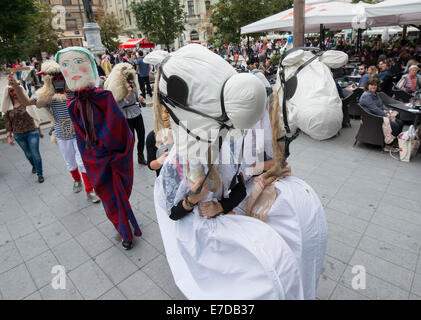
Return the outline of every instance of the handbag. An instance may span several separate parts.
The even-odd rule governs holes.
[[[402,133],[398,136],[399,150],[400,160],[405,162],[409,162],[411,158],[415,155],[419,147],[420,143],[420,142],[417,136],[416,136],[414,127],[411,125],[408,131]]]

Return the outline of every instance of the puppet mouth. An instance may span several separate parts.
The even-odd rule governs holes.
[[[75,75],[77,76],[73,76],[72,79],[73,80],[78,80],[83,77],[79,75]]]

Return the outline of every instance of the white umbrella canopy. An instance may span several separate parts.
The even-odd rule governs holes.
[[[320,25],[323,24],[325,28],[335,29],[339,30],[352,28],[354,26],[358,16],[364,13],[364,8],[372,6],[368,4],[354,4],[338,1],[330,1],[332,2],[314,3],[306,3],[305,10],[305,32],[318,32],[320,29]],[[241,34],[272,31],[293,31],[293,8],[291,8],[243,27],[241,29]]]
[[[384,26],[404,24],[421,24],[421,0],[386,0],[386,1],[370,6],[366,8],[367,26]]]

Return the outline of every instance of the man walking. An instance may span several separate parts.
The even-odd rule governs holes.
[[[144,99],[146,99],[146,91],[152,98],[152,91],[150,83],[149,75],[150,69],[150,65],[143,62],[144,57],[144,53],[140,50],[139,53],[140,58],[136,60],[136,69],[138,76],[138,80],[141,92]],[[146,90],[145,88],[146,85]]]

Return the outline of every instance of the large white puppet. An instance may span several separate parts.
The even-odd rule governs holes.
[[[264,133],[264,139],[246,139],[245,149],[250,149],[250,140],[253,144],[252,148],[257,153],[264,153],[266,161],[260,166],[254,164],[252,170],[243,170],[246,176],[248,172],[258,173],[265,170],[263,174],[253,179],[248,179],[247,190],[248,197],[236,209],[237,214],[243,214],[260,219],[270,226],[284,239],[295,255],[299,266],[304,299],[315,299],[318,282],[322,269],[327,242],[327,225],[324,211],[318,196],[310,186],[299,178],[291,176],[284,177],[285,173],[290,176],[286,160],[289,154],[289,143],[293,140],[295,135],[288,134],[288,122],[283,120],[288,116],[282,107],[279,95],[284,87],[278,81],[271,94],[270,86],[260,73],[254,74],[264,83],[270,96],[263,116],[247,134],[253,136],[258,136],[259,130]],[[247,169],[253,162],[246,158],[244,164]],[[245,152],[245,158],[252,153]]]
[[[335,83],[331,74],[330,68],[338,68],[346,64],[348,60],[348,55],[342,52],[331,50],[324,52],[319,52],[318,48],[295,48],[287,51],[284,55],[280,64],[280,70],[283,71],[279,80],[283,78],[286,82],[286,96],[285,102],[289,114],[288,119],[292,130],[298,128],[316,140],[323,140],[328,139],[336,135],[342,127],[343,112],[342,111],[342,103],[337,90]],[[283,99],[283,93],[278,98]]]
[[[262,116],[266,106],[266,90],[258,78],[250,74],[237,74],[229,64],[219,57],[200,45],[188,45],[171,54],[156,50],[145,58],[145,62],[161,66],[155,84],[154,102],[155,116],[159,118],[161,103],[169,111],[173,124],[175,144],[168,157],[155,184],[155,207],[167,258],[176,283],[188,299],[293,299],[314,298],[318,278],[320,274],[325,248],[326,227],[324,219],[314,219],[323,211],[319,200],[310,187],[297,178],[285,179],[276,187],[280,190],[266,222],[246,215],[245,189],[253,189],[253,182],[245,187],[237,173],[242,170],[236,162],[237,158],[230,142],[217,143],[220,137],[225,138],[223,130],[236,128],[245,129],[251,128]],[[196,152],[195,145],[201,145],[206,149],[213,145],[212,152],[201,155]],[[216,208],[221,211],[211,219],[207,219],[204,213],[210,208]],[[210,160],[220,158],[228,155],[229,162],[210,165]],[[281,158],[278,147],[274,158]],[[200,197],[200,205],[196,206]],[[310,217],[305,221],[306,214]]]

